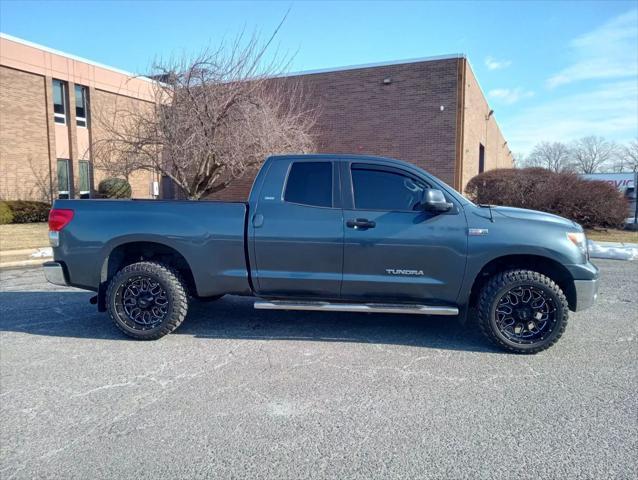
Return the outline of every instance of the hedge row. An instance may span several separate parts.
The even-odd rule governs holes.
[[[26,223],[47,222],[50,208],[50,204],[43,202],[18,200],[16,201],[0,201],[0,224],[17,223]]]
[[[100,198],[119,199],[131,198],[132,190],[131,185],[126,180],[118,178],[108,178],[101,181],[98,186],[97,193]]]
[[[573,220],[587,228],[621,227],[627,215],[628,207],[627,201],[617,189],[605,182],[586,180],[573,173],[557,173],[541,168],[527,168],[523,169],[498,169],[485,172],[471,179],[466,188],[466,193],[471,200],[483,204],[504,205],[548,212]]]

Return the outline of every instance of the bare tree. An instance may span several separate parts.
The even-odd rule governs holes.
[[[516,152],[512,154],[513,162],[513,167],[516,168],[521,168],[527,165],[527,159],[524,153],[522,152]]]
[[[579,173],[583,173],[587,174],[594,173],[613,159],[617,151],[617,147],[615,143],[608,141],[603,137],[591,135],[580,139],[574,142],[571,147],[571,153],[572,163]]]
[[[614,170],[621,172],[627,171],[632,172],[638,172],[638,138],[619,148],[616,157],[616,161],[614,165]]]
[[[199,199],[223,190],[234,180],[260,164],[267,155],[275,153],[309,152],[315,148],[310,132],[315,120],[315,108],[307,105],[299,85],[290,78],[282,77],[288,62],[278,60],[266,61],[265,55],[278,29],[264,44],[254,35],[247,40],[242,34],[232,42],[215,49],[207,49],[197,55],[156,62],[152,77],[159,80],[153,84],[154,103],[119,111],[102,125],[108,133],[95,144],[95,151],[104,153],[99,167],[115,162],[123,177],[135,169],[153,170],[171,178],[189,199]]]
[[[32,177],[34,182],[34,186],[29,196],[34,198],[37,200],[52,203],[58,190],[57,175],[55,174],[50,179],[50,173],[48,168],[42,168],[42,164],[35,164],[33,157],[29,156],[27,162],[32,173]]]
[[[131,149],[127,149],[125,144],[119,144],[117,148],[113,148],[113,143],[107,134],[107,139],[99,139],[93,142],[91,147],[93,156],[93,164],[95,168],[104,172],[109,176],[114,177],[123,178],[128,182],[132,173],[143,168],[143,164],[140,160],[136,151]],[[112,124],[115,129],[118,121],[114,119]]]
[[[545,141],[537,144],[527,158],[524,166],[533,167],[539,167],[548,169],[555,172],[561,172],[571,170],[570,159],[570,149],[566,144],[559,142],[549,142]]]

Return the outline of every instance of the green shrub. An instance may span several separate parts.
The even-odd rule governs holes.
[[[11,223],[28,223],[47,222],[50,209],[50,205],[44,202],[34,201],[17,200],[3,202],[9,209],[12,216],[12,220]]]
[[[548,212],[573,220],[587,228],[600,227],[620,227],[624,222],[628,209],[627,201],[617,189],[605,182],[586,180],[573,173],[557,173],[541,168],[528,168],[524,169],[498,169],[479,174],[470,180],[465,191],[471,200],[483,204],[504,205]]]
[[[7,224],[9,224],[13,222],[13,215],[9,206],[6,201],[0,201],[0,225]]]
[[[132,191],[130,184],[126,180],[118,178],[108,178],[101,181],[98,186],[98,194],[103,198],[119,199],[124,198],[131,198]]]

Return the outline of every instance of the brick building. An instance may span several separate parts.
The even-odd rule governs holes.
[[[149,102],[152,97],[151,81],[143,78],[132,78],[130,74],[1,34],[0,42],[0,199],[30,199],[47,201],[51,198],[89,197],[104,173],[92,168],[90,142],[103,134],[98,123],[91,120],[99,114],[107,116],[133,102]],[[158,179],[156,174],[149,172],[135,172],[129,179],[136,197],[151,197],[153,185]]]
[[[360,153],[389,156],[409,161],[424,168],[459,190],[479,171],[512,166],[512,155],[465,56],[456,55],[425,59],[291,74],[290,78],[301,82],[305,91],[318,106],[320,112],[315,132],[318,153]],[[134,78],[124,72],[3,35],[0,41],[0,198],[45,198],[61,196],[81,197],[90,196],[101,175],[91,164],[90,140],[101,135],[98,122],[91,122],[91,116],[110,114],[125,102],[148,102],[152,97],[151,80]],[[136,172],[131,179],[134,197],[151,198],[160,179],[153,172]],[[221,198],[244,199],[253,179],[248,176],[237,181],[221,194]]]

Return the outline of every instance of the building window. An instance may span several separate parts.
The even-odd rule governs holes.
[[[79,180],[80,198],[90,198],[90,165],[89,161],[85,160],[79,160]]]
[[[58,193],[58,198],[63,199],[70,199],[70,178],[69,159],[57,159],[57,171]]]
[[[297,162],[292,165],[289,173],[284,198],[286,202],[322,207],[332,207],[332,162]]]
[[[479,146],[479,168],[478,172],[480,173],[484,172],[485,168],[485,148],[481,143]]]
[[[54,114],[54,122],[61,124],[66,124],[66,83],[59,80],[53,80],[53,92]]]
[[[76,125],[82,127],[87,127],[88,121],[88,103],[87,88],[83,86],[75,84],[75,88],[76,120]]]

